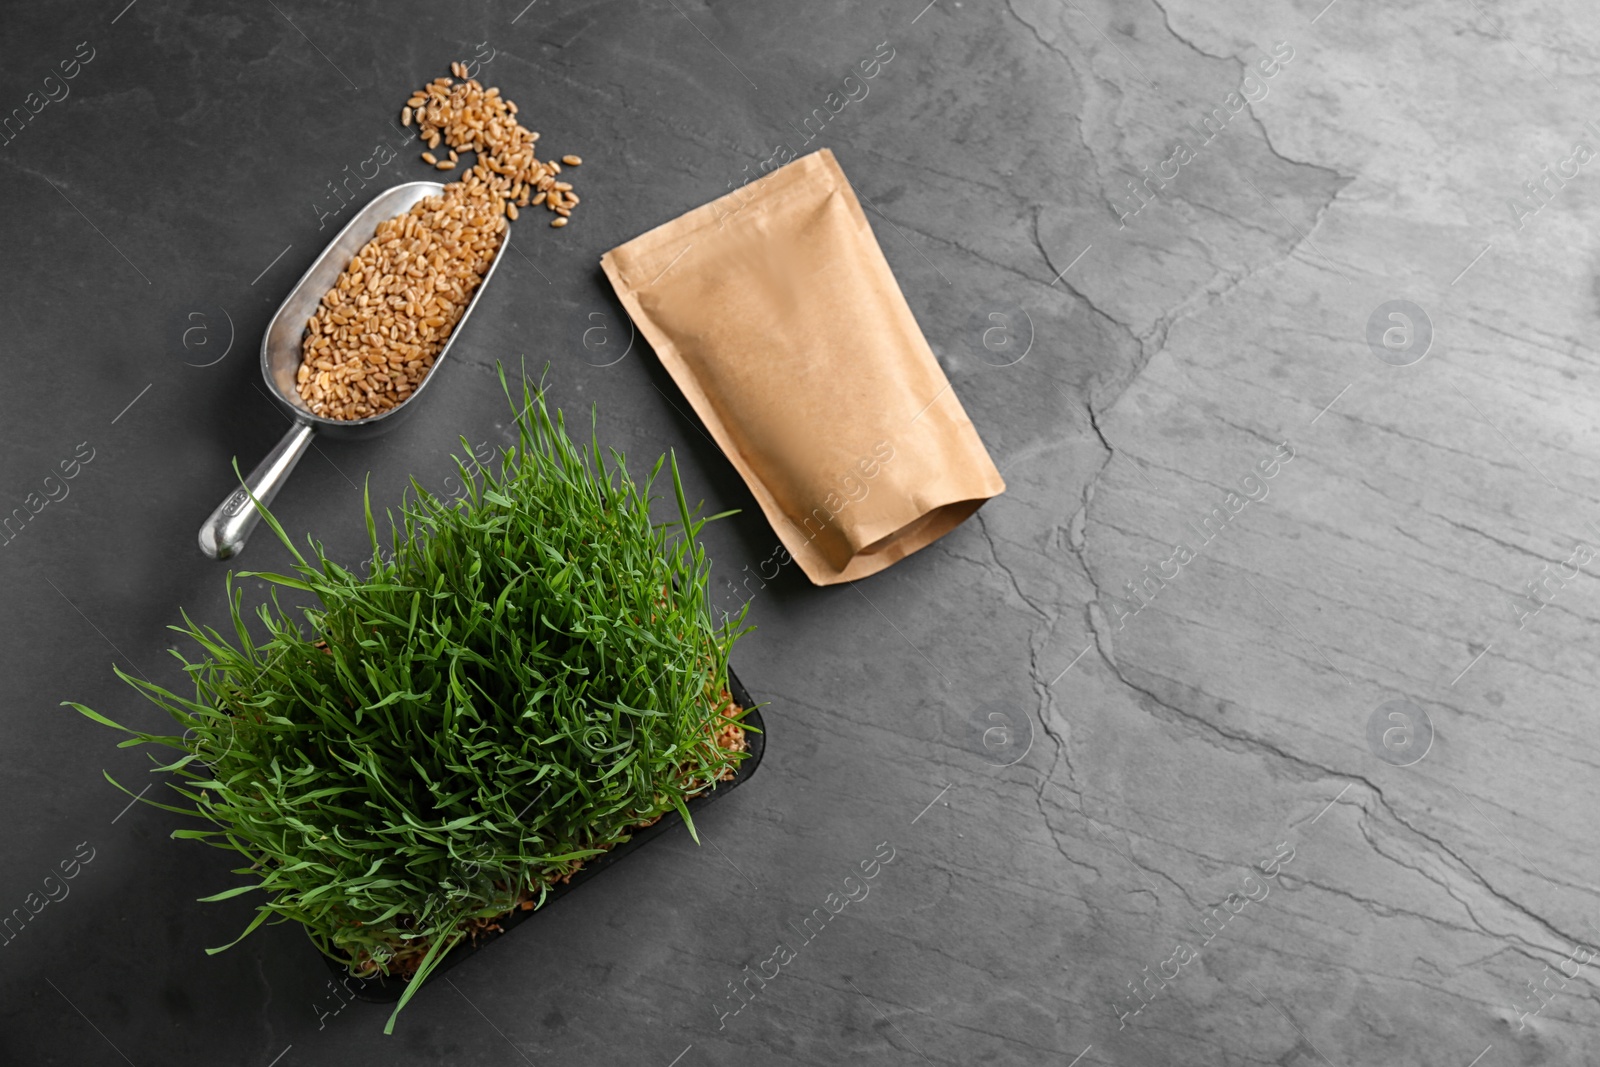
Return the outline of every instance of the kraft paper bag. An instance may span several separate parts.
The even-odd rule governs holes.
[[[746,481],[786,549],[814,583],[827,586],[873,574],[948,533],[1005,485],[912,315],[853,191],[829,149],[796,160],[605,254],[601,263],[623,304],[724,453]]]

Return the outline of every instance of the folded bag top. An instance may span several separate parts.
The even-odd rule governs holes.
[[[823,148],[614,249],[602,257],[602,266],[627,310],[727,457],[739,471],[787,550],[813,582],[823,586],[865,577],[935,541],[1004,489],[1004,483],[909,310],[856,197],[830,150]]]

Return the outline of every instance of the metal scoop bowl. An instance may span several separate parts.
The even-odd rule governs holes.
[[[239,554],[260,516],[251,502],[252,496],[264,505],[271,502],[313,440],[319,434],[335,440],[359,440],[374,437],[393,429],[416,405],[465,326],[494,273],[511,236],[505,232],[495,256],[428,373],[407,399],[382,413],[358,420],[335,420],[313,414],[297,389],[296,376],[302,361],[302,343],[309,321],[324,295],[336,285],[340,273],[375,234],[380,222],[404,214],[424,198],[441,194],[445,186],[435,182],[421,181],[400,184],[377,195],[338,233],[291,290],[267,326],[261,345],[261,371],[271,398],[293,422],[292,428],[202,525],[197,538],[201,549],[210,559],[227,559]]]

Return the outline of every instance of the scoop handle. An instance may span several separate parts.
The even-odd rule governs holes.
[[[202,552],[211,559],[224,560],[239,554],[261,514],[251,503],[252,494],[264,506],[271,502],[313,439],[316,430],[311,424],[297,423],[208,518],[199,531],[198,542]]]

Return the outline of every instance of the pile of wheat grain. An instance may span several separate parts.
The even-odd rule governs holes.
[[[427,375],[500,249],[509,219],[517,219],[519,207],[542,206],[555,214],[551,226],[564,227],[579,200],[569,183],[557,180],[562,164],[538,159],[534,151],[539,135],[518,123],[516,105],[466,76],[462,63],[451,68],[461,83],[441,76],[409,99],[401,117],[405,125],[415,124],[428,149],[421,157],[441,171],[455,170],[463,152],[476,152],[476,161],[438,195],[423,199],[406,214],[380,223],[375,237],[352,259],[308,322],[297,379],[298,390],[314,415],[353,421],[382,414],[408,399]],[[569,154],[562,161],[571,167],[582,161]],[[446,159],[434,155],[444,145]]]

